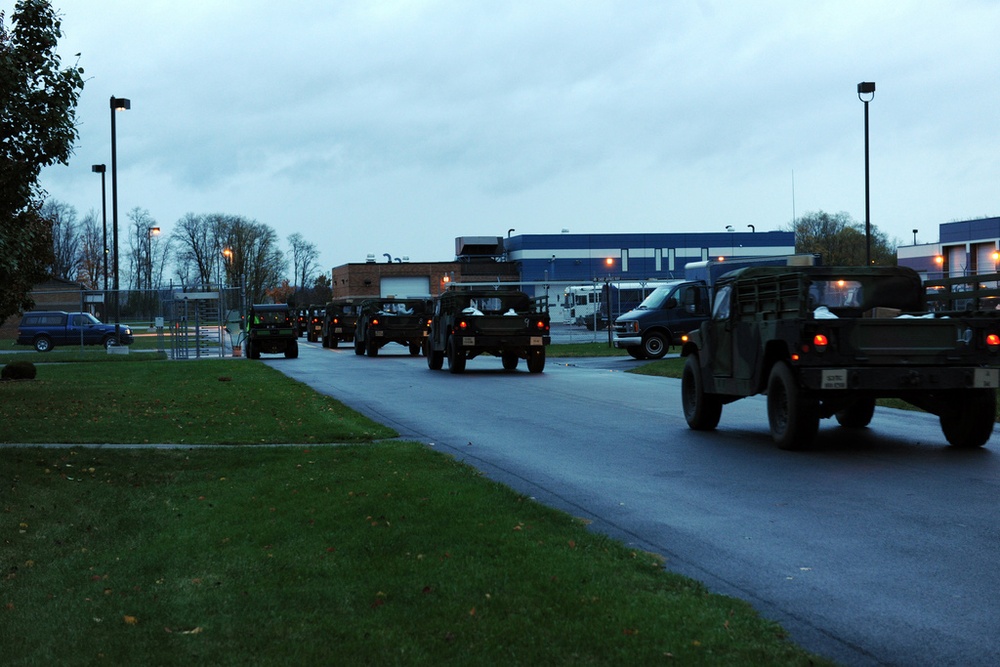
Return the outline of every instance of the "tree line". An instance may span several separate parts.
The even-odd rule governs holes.
[[[276,231],[269,225],[237,215],[188,213],[178,220],[171,235],[160,233],[159,225],[147,209],[136,207],[127,213],[119,261],[121,288],[131,290],[155,290],[170,286],[185,289],[242,287],[248,299],[258,303],[270,300],[298,303],[326,302],[330,295],[330,278],[320,271],[318,248],[297,232],[286,238],[290,248],[287,254],[281,249]],[[109,246],[105,252],[103,223],[92,210],[80,219],[74,206],[48,198],[40,207],[40,215],[51,225],[53,249],[50,276],[81,283],[89,289],[102,289],[113,281],[105,272],[105,254],[108,268],[113,266],[115,249]],[[292,268],[291,281],[287,276],[288,268]]]

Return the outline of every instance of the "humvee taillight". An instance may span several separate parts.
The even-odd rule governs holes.
[[[986,343],[988,347],[993,348],[1000,346],[1000,335],[996,334],[988,334],[986,338]]]
[[[817,351],[822,352],[825,350],[829,343],[828,339],[825,335],[821,334],[816,334],[813,339],[813,344]]]
[[[377,325],[379,324],[379,320],[376,318],[372,320],[372,325]]]
[[[536,328],[540,330],[544,330],[548,328],[548,327],[544,320],[537,320],[536,323]]]
[[[457,324],[458,329],[465,329],[468,327],[468,323],[464,320],[460,320]]]

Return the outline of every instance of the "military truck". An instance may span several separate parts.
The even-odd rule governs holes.
[[[429,300],[421,298],[399,298],[387,297],[362,301],[355,331],[354,346],[356,355],[378,356],[380,348],[394,341],[408,348],[410,355],[416,356],[420,354],[430,327]]]
[[[298,358],[298,333],[294,314],[287,304],[255,304],[250,307],[247,319],[247,327],[245,347],[247,359],[259,359],[262,353],[273,354],[283,353],[286,358]]]
[[[783,449],[805,448],[816,435],[820,419],[833,416],[846,429],[866,428],[873,416],[877,398],[897,398],[938,416],[943,434],[952,447],[984,446],[992,434],[996,413],[996,393],[1000,378],[1000,315],[995,311],[925,312],[924,289],[917,273],[905,267],[763,267],[741,269],[719,278],[714,287],[712,316],[683,343],[682,408],[689,427],[696,430],[714,430],[720,421],[723,406],[744,397],[766,393],[768,422],[773,440]]]
[[[505,370],[515,370],[520,359],[526,359],[529,373],[542,373],[545,363],[545,346],[551,343],[549,318],[546,297],[532,298],[523,292],[472,288],[465,290],[450,290],[435,299],[430,335],[427,340],[425,353],[430,370],[441,370],[446,356],[450,373],[463,373],[467,361],[483,354],[499,357]]]
[[[308,342],[319,342],[322,335],[322,331],[324,315],[324,307],[320,305],[310,305],[307,309],[306,338]]]
[[[323,347],[332,348],[337,348],[340,342],[353,342],[355,337],[355,330],[362,300],[347,298],[333,300],[325,305],[324,312],[321,337]]]

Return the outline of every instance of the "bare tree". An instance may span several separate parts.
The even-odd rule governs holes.
[[[148,290],[158,286],[164,270],[165,265],[169,258],[170,240],[163,237],[156,221],[145,208],[135,207],[127,215],[130,222],[128,238],[129,251],[128,260],[128,270],[131,279],[130,283],[134,289]]]
[[[231,251],[227,249],[225,236],[228,222],[231,217],[221,214],[199,215],[189,213],[179,220],[172,237],[173,241],[176,245],[176,257],[178,265],[178,274],[183,284],[189,280],[201,285],[210,285],[219,281],[224,272],[222,264],[228,261]]]
[[[300,233],[294,233],[288,237],[292,259],[293,271],[292,284],[299,291],[306,290],[309,286],[316,269],[316,261],[319,257],[319,253],[314,244],[306,241]]]
[[[79,223],[80,253],[78,276],[79,281],[91,289],[103,289],[106,276],[104,272],[104,253],[102,229],[95,211],[91,209]]]
[[[53,254],[52,273],[53,277],[69,280],[76,280],[80,253],[80,240],[77,227],[77,213],[73,206],[54,199],[48,199],[42,204],[40,215],[51,224],[52,230]]]
[[[225,248],[232,252],[226,266],[229,284],[243,285],[248,299],[252,302],[262,302],[266,295],[266,290],[274,288],[280,284],[287,267],[285,257],[279,246],[276,232],[269,225],[236,216],[225,219]]]

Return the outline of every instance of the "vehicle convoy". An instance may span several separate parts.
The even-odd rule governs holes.
[[[515,370],[520,359],[526,359],[529,373],[542,373],[545,363],[545,346],[551,343],[549,315],[546,296],[533,298],[520,291],[503,291],[471,288],[467,290],[451,289],[435,299],[430,334],[426,342],[425,353],[430,370],[441,370],[447,356],[450,373],[463,373],[467,362],[484,353],[501,358],[504,370]]]
[[[347,298],[332,301],[326,304],[324,311],[321,336],[323,347],[332,348],[337,348],[340,342],[354,342],[356,325],[360,310],[361,300]]]
[[[917,273],[905,267],[752,267],[726,274],[714,284],[712,316],[683,343],[682,407],[688,425],[697,431],[717,428],[724,404],[749,396],[766,393],[768,422],[773,440],[784,450],[807,446],[817,433],[820,418],[835,416],[842,427],[853,429],[867,427],[873,416],[876,398],[899,398],[938,416],[945,439],[956,448],[984,446],[992,434],[996,412],[996,389],[1000,381],[1000,313],[977,311],[925,312],[924,289]]]
[[[259,359],[262,353],[273,354],[283,353],[286,358],[298,358],[298,339],[299,335],[295,319],[296,316],[286,304],[255,304],[250,307],[247,319],[246,346],[246,356],[250,359]]]
[[[356,355],[378,356],[380,348],[394,341],[408,348],[410,355],[416,356],[420,354],[430,326],[429,300],[422,298],[387,298],[368,299],[362,302],[361,311],[357,318],[354,340],[354,347]]]
[[[118,325],[118,333],[116,337],[116,324],[104,324],[93,315],[87,312],[33,311],[24,314],[19,325],[16,345],[31,345],[39,352],[48,352],[58,345],[102,345],[106,348],[118,345],[129,346],[135,340],[131,328],[126,325]]]

